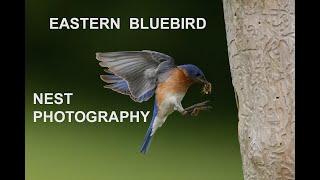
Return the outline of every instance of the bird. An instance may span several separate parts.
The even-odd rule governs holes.
[[[100,75],[101,79],[108,84],[103,87],[109,89],[124,95],[128,95],[133,101],[141,103],[148,100],[155,95],[153,114],[150,125],[146,133],[140,149],[140,153],[146,154],[156,131],[163,125],[169,115],[175,111],[179,112],[183,115],[189,114],[193,115],[197,115],[199,111],[210,110],[212,107],[207,105],[208,101],[195,104],[187,108],[183,108],[181,102],[189,88],[193,84],[197,82],[204,83],[203,93],[207,94],[211,93],[211,83],[207,81],[203,72],[196,66],[191,64],[179,65],[180,66],[175,65],[174,59],[168,55],[159,52],[148,50],[144,50],[140,51],[129,51],[103,52],[96,52],[96,59],[100,61],[99,65],[104,68],[104,71],[109,74]]]

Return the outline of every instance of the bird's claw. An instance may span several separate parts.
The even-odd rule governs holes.
[[[193,105],[187,108],[185,108],[185,111],[188,111],[193,109],[197,107],[199,107],[204,106],[211,101],[208,100],[200,103],[198,103]]]
[[[209,106],[207,106],[205,105],[211,101],[203,101],[205,102],[198,103],[191,106],[185,109],[185,110],[182,114],[184,115],[190,113],[191,113],[191,116],[197,116],[200,111],[210,110],[213,107]]]
[[[212,109],[212,107],[210,106],[204,106],[202,107],[197,107],[192,110],[191,115],[192,116],[197,116],[200,111],[203,111]]]

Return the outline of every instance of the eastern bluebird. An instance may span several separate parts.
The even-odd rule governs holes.
[[[129,95],[134,102],[141,102],[149,100],[155,93],[155,98],[153,116],[151,122],[144,139],[140,152],[145,154],[149,147],[151,141],[157,129],[163,125],[167,118],[173,111],[177,111],[184,115],[190,113],[195,116],[200,110],[208,110],[212,107],[206,105],[208,101],[196,104],[187,108],[183,108],[181,102],[189,87],[196,82],[203,82],[204,84],[203,92],[207,94],[211,92],[211,84],[207,81],[203,72],[197,67],[192,64],[176,66],[173,59],[169,56],[155,51],[144,50],[142,51],[124,51],[118,52],[96,53],[96,59],[102,62],[98,64],[102,67],[106,67],[105,71],[110,74],[100,76],[102,80],[110,84],[104,86],[104,87],[125,95]]]

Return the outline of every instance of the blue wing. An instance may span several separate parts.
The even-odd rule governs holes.
[[[134,98],[131,99],[138,101],[149,99],[153,94],[156,87],[159,82],[165,80],[167,72],[171,70],[176,67],[173,59],[169,56],[159,52],[151,51],[143,50],[145,51],[122,51],[118,52],[96,53],[96,59],[102,62],[98,64],[102,67],[107,67],[109,72],[110,72],[118,77],[107,75],[103,76],[103,80],[107,80],[111,83],[119,83],[120,79],[126,81],[126,86],[125,83],[116,85],[112,85],[112,87],[106,87],[124,94],[129,94],[126,90],[130,91],[130,95]]]
[[[153,137],[152,135],[151,137],[152,129],[153,124],[158,112],[158,108],[155,100],[154,104],[154,107],[153,116],[150,124],[146,134],[144,138],[144,141],[141,147],[140,152],[144,154],[146,154],[146,152],[147,152]]]
[[[102,75],[100,76],[103,81],[112,84],[105,85],[104,88],[107,88],[117,92],[121,94],[128,95],[135,101],[137,102],[141,102],[149,100],[153,95],[154,93],[154,89],[152,89],[145,93],[140,96],[141,97],[136,98],[133,96],[132,95],[129,89],[128,83],[123,79],[120,77],[115,75],[110,72],[108,72],[112,74],[110,75]]]

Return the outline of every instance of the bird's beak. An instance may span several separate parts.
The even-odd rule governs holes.
[[[204,78],[206,77],[200,76],[196,79],[199,81],[205,84],[210,83]]]
[[[202,92],[206,94],[210,94],[212,89],[211,83],[207,81],[204,77],[202,77],[202,76],[198,78],[199,81],[203,83],[204,83],[204,85],[202,91]]]

